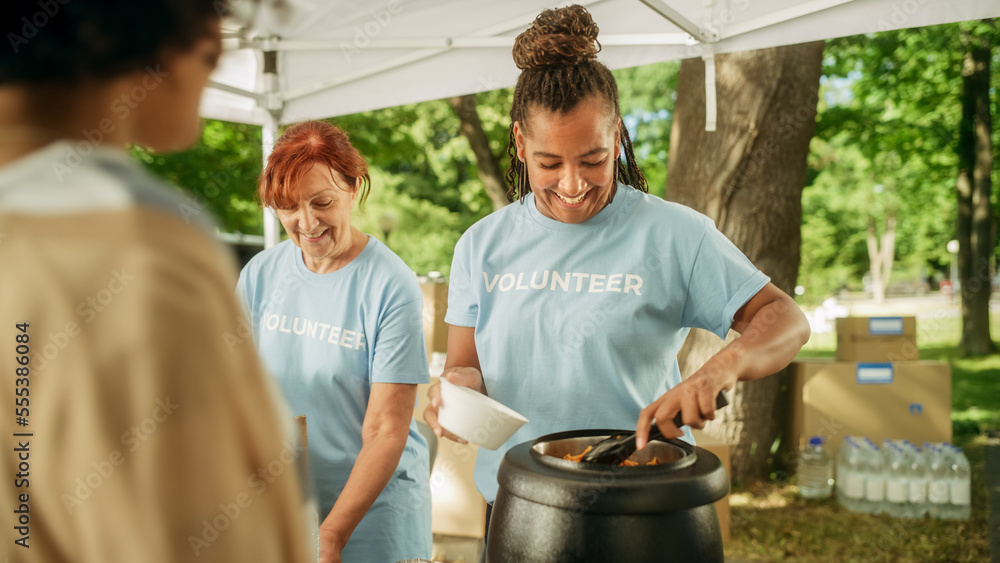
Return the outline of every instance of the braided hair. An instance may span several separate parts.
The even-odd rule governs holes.
[[[622,122],[616,81],[608,68],[596,60],[601,47],[597,39],[599,29],[586,9],[578,4],[562,8],[546,10],[536,17],[530,28],[517,37],[512,51],[514,62],[522,71],[514,88],[509,142],[507,150],[510,160],[510,166],[505,177],[509,186],[507,196],[509,201],[524,200],[530,189],[524,162],[517,158],[513,123],[519,122],[524,129],[530,110],[537,106],[548,111],[567,113],[585,98],[596,94],[605,101],[617,120],[626,161],[616,160],[615,178],[648,194],[645,177],[637,165],[632,144],[626,128]]]

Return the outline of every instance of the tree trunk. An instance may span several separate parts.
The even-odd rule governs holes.
[[[992,121],[989,92],[991,48],[988,34],[974,35],[966,32],[961,39],[966,48],[963,65],[963,116],[959,138],[960,171],[957,183],[958,201],[959,278],[960,282],[962,315],[961,352],[968,357],[992,354],[996,349],[991,339],[989,321],[989,302],[991,293],[992,271],[990,260],[994,245],[992,226],[991,189],[992,151],[991,137]]]
[[[805,183],[808,148],[814,130],[824,42],[812,43],[716,56],[717,94],[719,101],[717,132],[705,132],[705,96],[704,63],[696,58],[681,63],[674,121],[671,136],[666,198],[689,206],[713,218],[721,232],[736,244],[781,289],[792,295],[800,260],[801,193]],[[778,437],[785,403],[781,391],[786,375],[737,384],[730,407],[722,410],[707,431],[731,445],[733,477],[746,484],[769,478],[772,446]],[[678,357],[683,375],[691,374],[724,344],[707,331],[693,330]]]
[[[870,262],[871,281],[874,300],[879,303],[885,302],[886,290],[890,279],[893,263],[896,219],[891,216],[887,218],[886,227],[880,239],[877,234],[874,217],[868,216],[867,244]]]
[[[477,161],[478,175],[493,205],[495,211],[510,203],[506,194],[507,188],[498,160],[490,149],[488,137],[484,130],[476,108],[476,99],[474,94],[449,98],[448,102],[460,119],[460,132],[468,141]]]

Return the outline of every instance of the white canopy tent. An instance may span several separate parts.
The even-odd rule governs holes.
[[[201,112],[204,117],[262,125],[266,159],[280,125],[513,86],[519,72],[511,58],[512,42],[542,10],[567,4],[533,0],[378,0],[371,2],[336,0],[263,0],[254,13],[246,15],[250,25],[227,35],[227,51],[203,98]],[[756,49],[872,32],[1000,16],[1000,0],[662,0],[579,0],[592,14],[600,29],[601,61],[611,68],[622,68],[675,59],[701,57],[706,61],[707,129],[715,130],[714,54]],[[265,213],[266,247],[278,242],[279,227],[272,213]]]

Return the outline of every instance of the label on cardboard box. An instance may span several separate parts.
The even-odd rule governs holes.
[[[885,438],[906,439],[914,443],[952,441],[951,400],[952,382],[950,365],[944,362],[928,361],[909,361],[892,363],[882,360],[874,363],[892,367],[892,381],[888,384],[862,384],[873,379],[885,381],[890,373],[887,369],[866,370],[863,364],[859,382],[858,361],[838,362],[825,360],[802,360],[795,362],[795,371],[792,408],[793,425],[790,431],[792,444],[802,447],[810,435],[826,435],[831,446],[835,449],[847,435],[868,436],[878,444]]]
[[[894,371],[892,363],[857,363],[856,378],[858,384],[892,384]]]
[[[904,335],[904,325],[902,317],[871,317],[869,320],[869,335]]]

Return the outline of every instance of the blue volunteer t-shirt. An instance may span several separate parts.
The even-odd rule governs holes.
[[[681,381],[676,355],[692,326],[705,329],[725,338],[736,312],[769,281],[703,214],[620,184],[613,202],[584,224],[567,224],[546,217],[537,210],[533,194],[482,219],[463,235],[456,246],[450,278],[449,301],[446,323],[475,328],[475,341],[488,395],[530,419],[498,451],[478,450],[475,483],[487,502],[493,502],[498,488],[497,471],[505,452],[515,445],[553,432],[592,428],[634,429],[640,410]],[[689,429],[685,426],[686,439],[692,440]]]
[[[294,414],[307,416],[310,475],[318,501],[320,522],[327,516],[346,483],[362,445],[362,428],[372,383],[427,384],[429,378],[423,329],[422,296],[417,280],[405,263],[373,236],[359,256],[337,272],[317,275],[304,265],[301,250],[288,240],[255,256],[239,274],[238,293],[248,307],[255,344],[271,374],[276,378]],[[407,444],[393,476],[351,537],[342,555],[344,561],[381,563],[411,558],[430,558],[431,545],[428,445],[412,421]]]

